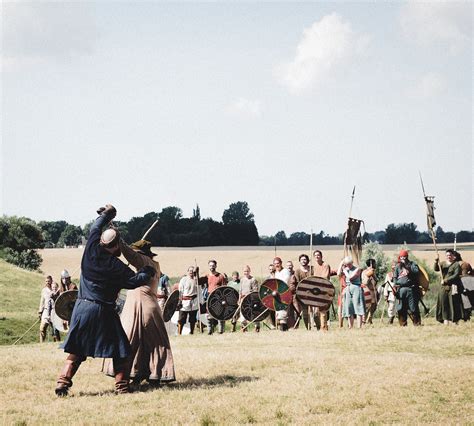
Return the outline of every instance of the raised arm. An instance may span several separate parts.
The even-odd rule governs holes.
[[[128,262],[138,270],[148,264],[147,259],[146,261],[146,256],[139,253],[130,248],[121,238],[120,243],[120,248],[123,255]]]

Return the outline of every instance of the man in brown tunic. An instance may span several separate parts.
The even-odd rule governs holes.
[[[169,339],[160,308],[157,301],[157,291],[160,274],[160,266],[158,262],[153,260],[154,254],[151,250],[151,243],[142,239],[129,246],[121,239],[120,244],[121,252],[128,262],[138,270],[147,265],[151,266],[156,270],[156,274],[149,284],[127,291],[127,297],[121,315],[121,322],[131,345],[131,353],[130,358],[131,366],[130,377],[134,383],[139,383],[143,380],[147,380],[151,385],[157,385],[161,382],[170,382],[175,380],[174,362]]]
[[[302,280],[312,275],[312,269],[309,265],[309,256],[305,254],[301,254],[299,257],[299,261],[300,265],[296,270],[294,276],[296,281],[295,285],[290,284],[290,290],[293,294],[293,305],[292,307],[296,312],[298,316],[302,316],[306,329],[309,329],[310,320],[309,315],[309,307],[307,306],[297,299],[296,295],[296,291],[298,283]]]
[[[315,250],[313,253],[314,256],[313,273],[314,276],[330,280],[331,274],[331,266],[323,261],[323,253],[319,250]],[[328,315],[327,311],[321,311],[316,307],[314,314],[315,322],[318,330],[321,329],[326,331],[328,330],[327,319]]]
[[[216,270],[217,266],[217,261],[213,260],[209,260],[208,264],[210,272],[207,277],[208,292],[209,296],[216,288],[227,285],[227,278]],[[224,333],[225,321],[221,320],[217,320],[212,317],[208,313],[208,320],[209,326],[208,333],[209,335],[213,334],[216,325],[218,325],[218,330],[219,334]]]

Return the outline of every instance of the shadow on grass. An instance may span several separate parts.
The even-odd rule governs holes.
[[[235,387],[242,383],[259,380],[259,378],[255,376],[246,376],[224,375],[216,375],[216,376],[200,378],[189,378],[183,381],[169,383],[161,385],[160,388],[176,391],[205,388],[226,387]],[[144,392],[155,390],[158,387],[149,385],[149,384],[145,382],[139,387],[139,391]]]
[[[237,386],[241,383],[250,382],[258,380],[260,378],[254,376],[217,375],[209,378],[188,378],[187,380],[179,382],[174,382],[157,386],[144,382],[139,385],[132,385],[133,393],[142,392],[148,392],[160,389],[168,389],[171,391],[178,391],[204,388],[227,387],[233,387]],[[79,392],[75,397],[90,396],[107,396],[115,394],[115,390],[111,389],[110,390],[91,392]]]

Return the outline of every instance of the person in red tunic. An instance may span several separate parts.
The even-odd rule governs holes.
[[[213,260],[209,260],[208,264],[210,272],[207,276],[207,288],[209,296],[216,288],[227,285],[227,280],[226,276],[216,271],[217,265],[217,261],[212,259]],[[209,325],[208,332],[209,335],[213,334],[216,325],[218,325],[218,330],[219,334],[224,333],[225,324],[225,320],[217,320],[208,314],[208,321]]]

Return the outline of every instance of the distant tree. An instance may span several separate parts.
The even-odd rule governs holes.
[[[282,246],[283,245],[287,245],[287,238],[286,233],[282,230],[275,234],[274,238],[276,245]]]
[[[60,237],[58,243],[58,245],[63,247],[68,246],[78,246],[81,242],[81,238],[83,234],[82,230],[79,226],[71,225],[67,225]]]
[[[238,202],[230,204],[229,208],[223,212],[222,220],[224,225],[233,224],[246,224],[254,221],[254,215],[251,213],[247,202],[238,201]]]
[[[310,235],[305,232],[294,232],[288,237],[287,241],[288,245],[309,245],[310,241]]]
[[[474,240],[474,232],[471,232],[463,230],[461,231],[459,231],[456,235],[457,242],[461,243],[464,242],[473,242]]]
[[[385,230],[386,237],[385,238],[385,244],[401,244],[405,242],[408,243],[413,243],[417,241],[418,234],[417,227],[414,223],[404,223],[396,225],[392,223],[393,224],[389,224]]]
[[[89,222],[83,227],[83,236],[87,239],[89,238],[90,230],[95,221],[93,220]]]
[[[6,261],[26,269],[36,270],[40,267],[42,260],[41,256],[37,253],[36,249],[44,247],[44,242],[43,233],[40,227],[33,221],[25,217],[7,216],[3,216],[0,220],[0,254]]]
[[[201,217],[199,204],[196,204],[196,209],[193,209],[193,214],[192,218],[198,220],[198,221],[201,220]]]
[[[62,233],[68,224],[67,222],[62,220],[63,221],[41,221],[37,224],[41,229],[43,233],[43,237],[46,247],[52,247],[56,246]]]

